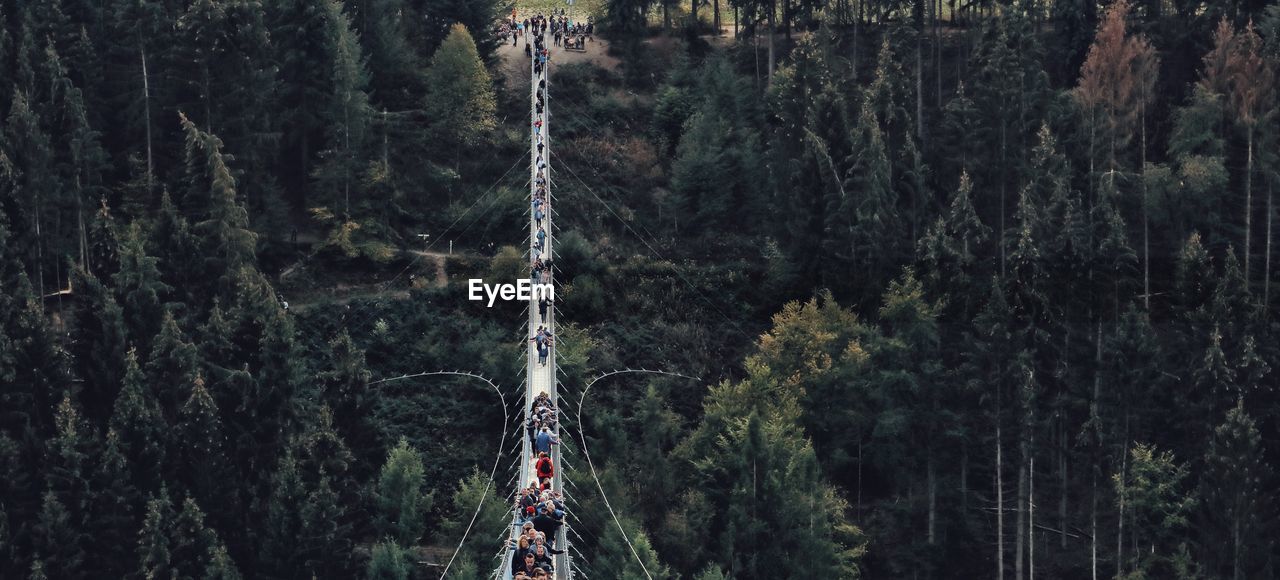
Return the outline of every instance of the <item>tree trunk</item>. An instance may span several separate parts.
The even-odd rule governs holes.
[[[714,36],[719,37],[721,34],[721,23],[720,4],[720,0],[713,0],[713,16]]]
[[[1028,563],[1027,567],[1029,580],[1034,580],[1034,507],[1035,503],[1034,496],[1034,455],[1029,459],[1028,476],[1028,501],[1027,505],[1028,513],[1028,523],[1027,527],[1028,545]]]
[[[1068,436],[1066,426],[1064,404],[1064,396],[1060,396],[1055,403],[1058,422],[1058,439],[1057,446],[1059,465],[1060,487],[1059,509],[1060,527],[1060,547],[1065,550],[1067,541],[1067,502],[1068,487],[1067,446]],[[1063,333],[1063,358],[1064,362],[1063,377],[1070,377],[1070,326],[1066,326]],[[1063,390],[1065,395],[1065,386]]]
[[[1150,283],[1150,255],[1149,232],[1149,217],[1145,171],[1146,147],[1145,114],[1145,95],[1142,96],[1143,104],[1141,109],[1140,132],[1140,163],[1139,172],[1141,183],[1141,201],[1143,227],[1143,301],[1145,310],[1150,311],[1150,298],[1151,294]]]
[[[140,36],[139,41],[139,51],[141,64],[144,94],[144,112],[146,155],[147,166],[146,171],[146,183],[149,196],[153,188],[153,176],[154,168],[152,138],[152,129],[149,82],[146,53]]]
[[[1064,418],[1060,414],[1059,421],[1060,425],[1059,434],[1060,439],[1058,452],[1059,456],[1060,493],[1059,504],[1060,534],[1060,548],[1065,550],[1067,546],[1068,509],[1068,467],[1066,449],[1067,436]]]
[[[1091,554],[1090,558],[1091,564],[1091,580],[1098,580],[1098,559],[1097,506],[1098,502],[1097,493],[1097,473],[1098,467],[1096,461],[1093,467],[1092,484],[1091,530]]]
[[[918,32],[915,45],[915,51],[916,69],[915,73],[916,95],[916,135],[920,142],[920,149],[925,150],[924,134],[923,111],[923,38],[925,34],[924,23],[924,0],[917,0],[916,4]]]
[[[86,271],[91,273],[88,259],[87,242],[87,238],[84,219],[83,218],[83,198],[78,195],[77,202],[78,242],[80,258],[80,264]]]
[[[1253,153],[1253,131],[1250,127],[1246,132],[1247,150],[1245,189],[1246,194],[1244,216],[1245,225],[1243,249],[1244,253],[1244,273],[1246,290],[1250,287],[1251,278],[1250,273],[1250,260],[1252,197]]]
[[[1000,129],[1000,164],[1001,168],[1000,179],[1000,199],[999,216],[1000,232],[999,236],[1000,256],[1000,275],[1004,280],[1006,272],[1006,245],[1003,241],[1006,225],[1006,198],[1007,164],[1006,153],[1007,123],[1004,117],[1005,112],[1001,112]]]
[[[771,87],[774,74],[776,61],[775,48],[775,18],[776,6],[771,4],[768,16],[768,33],[767,46],[768,50],[767,71],[767,85]]]
[[[996,476],[995,481],[997,520],[997,553],[996,557],[997,569],[996,580],[1004,580],[1004,506],[1003,497],[1002,466],[1001,431],[997,412],[996,437]]]
[[[928,502],[927,537],[927,544],[933,546],[936,542],[936,534],[937,512],[936,508],[937,486],[935,468],[932,449],[927,451],[927,462],[926,469]]]
[[[1264,265],[1264,317],[1270,309],[1269,290],[1271,277],[1270,272],[1273,233],[1273,179],[1269,175],[1267,180],[1266,223],[1266,235]]]
[[[1127,448],[1122,454],[1122,458],[1119,475],[1120,481],[1118,503],[1117,543],[1116,564],[1117,570],[1116,575],[1118,579],[1123,576],[1123,545],[1124,524],[1126,495],[1124,489],[1126,484]]]
[[[936,107],[940,112],[943,107],[942,78],[942,67],[941,25],[942,0],[936,0],[934,7],[934,61],[936,85]]]
[[[858,521],[861,522],[862,498],[862,486],[863,444],[860,439],[858,443],[857,478],[856,507],[856,512],[858,516]]]
[[[1242,526],[1242,515],[1239,509],[1234,509],[1232,515],[1233,565],[1233,580],[1244,580],[1244,574],[1242,568],[1242,559],[1243,551],[1242,534],[1241,530]],[[1235,508],[1240,508],[1239,503],[1237,500]]]
[[[785,38],[789,41],[792,39],[792,35],[791,22],[792,18],[791,9],[791,0],[783,0],[782,9],[783,26]]]
[[[1021,457],[1018,468],[1018,492],[1016,514],[1017,523],[1015,537],[1015,578],[1019,580],[1025,579],[1024,566],[1024,557],[1026,537],[1026,528],[1028,497],[1028,480],[1027,457],[1029,449],[1024,436],[1019,443]]]

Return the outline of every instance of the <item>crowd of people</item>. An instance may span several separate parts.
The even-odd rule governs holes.
[[[584,50],[586,43],[592,41],[594,36],[594,23],[590,17],[584,22],[574,22],[569,19],[565,11],[561,9],[552,13],[549,17],[539,13],[523,19],[519,18],[515,10],[504,20],[498,23],[495,28],[495,34],[502,39],[510,38],[513,46],[517,46],[521,38],[526,38],[526,54],[533,56],[535,50],[545,52],[545,47],[540,45],[549,31],[555,46],[560,46],[572,50]]]
[[[520,535],[510,541],[513,552],[512,571],[515,579],[533,580],[554,575],[553,555],[563,553],[554,546],[557,533],[564,522],[566,510],[561,493],[552,488],[552,479],[556,476],[555,463],[552,457],[553,448],[560,443],[556,432],[558,412],[549,395],[545,392],[539,394],[530,405],[529,419],[526,426],[531,448],[535,451],[534,480],[519,491],[513,507],[517,525],[522,526]]]
[[[509,541],[512,552],[511,570],[514,580],[547,580],[555,576],[554,556],[563,552],[555,547],[555,539],[567,513],[562,496],[552,485],[557,470],[553,454],[560,441],[557,435],[558,411],[550,395],[542,391],[530,404],[526,426],[533,469],[532,477],[517,494],[513,505],[515,524],[521,531]],[[588,29],[574,28],[563,15],[547,17],[539,14],[520,20],[514,12],[505,24],[504,32],[512,36],[514,46],[522,36],[526,39],[526,51],[532,61],[535,94],[531,128],[534,161],[532,171],[531,219],[534,231],[530,241],[530,277],[534,284],[551,284],[554,267],[550,246],[550,199],[548,193],[547,150],[547,80],[549,53],[545,45],[546,35],[551,31],[558,45],[571,30],[584,35]],[[537,354],[539,368],[548,365],[554,341],[549,315],[553,310],[551,296],[542,295],[538,301],[540,323],[529,342]]]
[[[585,50],[585,42],[592,40],[594,29],[594,25],[590,18],[584,23],[573,23],[562,13],[557,16],[553,16],[551,20],[551,27],[554,44],[569,49]]]

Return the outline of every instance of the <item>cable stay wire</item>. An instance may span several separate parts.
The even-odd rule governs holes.
[[[504,426],[490,474],[486,479],[485,488],[466,528],[454,551],[441,574],[441,578],[445,578],[452,565],[465,543],[486,501],[503,454],[506,440],[508,435]],[[464,371],[432,371],[410,374],[378,380],[369,383],[370,386],[385,383],[424,377],[448,375],[468,377],[480,380],[489,385],[499,396],[504,415],[503,425],[508,424],[508,407],[502,389],[490,380],[480,375]]]
[[[644,374],[654,374],[672,376],[695,380],[701,380],[695,377],[672,372],[643,369],[621,369],[604,373],[591,380],[584,388],[579,402],[575,420],[578,429],[580,445],[602,499],[620,533],[635,559],[649,580],[653,578],[621,523],[603,488],[602,484],[590,455],[582,427],[581,414],[585,399],[591,388],[596,382],[612,376],[631,373]]]

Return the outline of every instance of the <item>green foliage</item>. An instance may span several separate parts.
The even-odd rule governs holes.
[[[162,489],[159,495],[148,501],[145,518],[138,542],[139,576],[146,578],[156,578],[160,577],[233,579],[239,577],[216,533],[204,525],[205,515],[193,499],[186,497],[180,511],[175,513],[167,491]]]
[[[626,533],[626,539],[616,526],[607,526],[591,561],[592,569],[608,573],[620,580],[638,580],[648,578],[666,580],[671,578],[671,574],[660,562],[650,543],[649,539],[638,524],[623,515],[621,524]]]
[[[504,246],[491,258],[486,280],[487,284],[509,284],[529,276],[527,260],[522,251],[514,246]]]
[[[1139,551],[1130,565],[1132,578],[1170,576],[1171,560],[1178,549],[1180,530],[1188,525],[1188,514],[1196,505],[1196,499],[1182,488],[1188,472],[1187,467],[1176,463],[1171,452],[1159,452],[1154,447],[1139,443],[1130,450],[1131,463],[1127,474],[1113,476],[1117,495],[1123,498],[1135,528],[1134,533],[1139,545],[1151,547]]]
[[[412,569],[408,551],[397,544],[395,540],[388,538],[374,545],[366,574],[367,580],[408,580]]]
[[[495,531],[503,531],[510,522],[510,510],[497,491],[498,487],[483,473],[475,469],[470,475],[460,481],[451,503],[453,516],[443,523],[440,534],[442,538],[461,540],[464,530],[471,524],[472,534],[457,557],[460,564],[465,562],[471,566],[471,573],[467,574],[462,565],[458,567],[458,578],[473,578],[478,576],[479,563],[489,562],[493,551],[491,545],[478,539],[492,537]],[[470,523],[474,514],[475,522]]]
[[[425,74],[428,93],[423,105],[432,124],[432,132],[441,139],[442,151],[459,148],[455,155],[461,155],[463,150],[477,147],[485,143],[496,126],[496,100],[491,79],[481,60],[474,41],[467,27],[459,23],[451,27],[448,35],[433,56]]]
[[[217,277],[224,290],[230,286],[232,277],[243,267],[254,262],[256,234],[250,230],[247,212],[237,199],[234,177],[221,150],[223,142],[215,136],[200,130],[184,116],[180,116],[186,142],[185,150],[187,173],[191,186],[186,203],[201,208],[205,219],[195,224],[193,231],[201,236],[207,272]]]
[[[686,119],[671,170],[671,185],[676,196],[674,209],[682,218],[679,225],[689,231],[710,231],[724,228],[730,219],[753,221],[763,175],[761,171],[763,151],[760,137],[754,126],[758,117],[751,101],[742,97],[747,90],[747,83],[733,71],[727,61],[718,59],[705,64],[700,72],[703,101]]]
[[[168,444],[166,434],[167,428],[154,392],[147,383],[138,364],[135,351],[131,349],[125,359],[125,374],[109,425],[120,437],[121,450],[128,459],[134,475],[134,481],[143,489],[149,491],[159,488],[161,480],[161,468]]]
[[[1245,411],[1243,399],[1239,399],[1235,408],[1227,412],[1225,422],[1216,428],[1205,458],[1205,469],[1201,474],[1198,492],[1201,502],[1196,506],[1198,515],[1194,520],[1203,539],[1203,550],[1197,555],[1205,570],[1219,577],[1243,578],[1256,574],[1266,566],[1263,555],[1273,542],[1264,538],[1276,508],[1263,492],[1274,478],[1273,468],[1263,459],[1264,452],[1257,424]]]
[[[402,438],[395,448],[391,449],[379,476],[375,494],[376,527],[380,534],[402,546],[414,546],[421,538],[426,526],[426,515],[431,509],[432,497],[423,490],[425,482],[421,455]]]

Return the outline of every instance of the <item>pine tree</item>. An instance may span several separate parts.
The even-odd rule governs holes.
[[[323,146],[323,125],[321,116],[331,82],[332,66],[327,57],[329,23],[326,19],[326,3],[309,0],[290,0],[265,4],[270,38],[279,67],[279,103],[280,110],[282,183],[291,189],[290,194],[297,200],[305,199],[302,186],[312,173],[316,154]]]
[[[879,311],[881,335],[872,340],[869,348],[875,368],[868,380],[867,395],[874,399],[879,415],[869,445],[878,450],[871,464],[881,473],[896,482],[924,481],[923,495],[900,486],[899,492],[907,495],[910,504],[903,507],[913,513],[924,513],[924,530],[913,529],[898,543],[905,554],[921,550],[921,544],[936,545],[940,534],[938,500],[940,488],[938,465],[952,434],[959,428],[956,418],[942,406],[952,399],[961,382],[944,374],[939,321],[940,306],[925,299],[923,286],[908,267],[901,276],[890,283]],[[928,574],[939,563],[921,558],[913,569]]]
[[[133,472],[133,480],[142,490],[154,490],[160,486],[162,478],[162,468],[167,446],[167,426],[162,415],[154,392],[147,383],[138,363],[135,351],[131,349],[125,359],[125,377],[110,420],[110,428],[119,434],[122,451],[128,459]]]
[[[1274,473],[1264,459],[1260,433],[1254,420],[1245,412],[1243,397],[1232,410],[1227,412],[1225,422],[1216,428],[1205,458],[1205,468],[1200,477],[1199,494],[1203,501],[1198,510],[1197,526],[1206,541],[1201,557],[1205,569],[1215,577],[1241,579],[1256,576],[1265,565],[1266,553],[1271,541],[1265,537],[1275,508],[1265,491],[1271,484]],[[1225,540],[1229,549],[1220,549]]]
[[[931,292],[937,295],[948,294],[944,307],[955,316],[955,320],[967,320],[977,309],[977,281],[984,267],[983,250],[992,230],[979,220],[972,200],[973,184],[967,172],[961,172],[958,187],[951,197],[946,212],[926,231],[917,244],[917,254],[923,265],[921,278]]]
[[[313,202],[333,208],[331,212],[342,215],[344,224],[352,221],[352,190],[365,163],[364,153],[370,113],[369,98],[366,91],[369,81],[357,34],[352,29],[350,19],[342,10],[342,2],[335,0],[325,0],[322,4],[328,28],[326,32],[332,70],[330,91],[320,118],[325,127],[328,146],[320,155],[322,161],[316,169],[317,187],[324,198]]]
[[[485,68],[467,26],[456,24],[450,28],[448,36],[436,51],[426,72],[427,96],[423,106],[432,122],[432,132],[439,140],[440,151],[455,153],[455,163],[460,162],[463,152],[482,145],[496,126],[496,99],[489,74]]]
[[[965,158],[974,168],[973,175],[981,186],[1000,193],[993,201],[979,205],[979,215],[1003,237],[1008,228],[1007,222],[1011,193],[1015,192],[1025,167],[1026,152],[1032,151],[1033,132],[1040,126],[1038,120],[1045,105],[1047,78],[1036,57],[1039,47],[1035,35],[1030,33],[1029,22],[1016,11],[1005,11],[991,20],[982,32],[982,42],[970,57],[977,76],[972,83],[974,104],[980,116],[975,131],[978,144],[971,159]],[[1006,273],[1007,246],[1001,245],[999,256],[999,271],[1002,276]]]
[[[1244,131],[1246,144],[1246,163],[1244,179],[1244,209],[1242,247],[1244,269],[1243,273],[1247,286],[1251,281],[1252,231],[1252,218],[1254,213],[1253,190],[1253,176],[1255,169],[1255,140],[1260,123],[1264,123],[1273,116],[1276,110],[1275,96],[1276,80],[1273,63],[1269,63],[1262,55],[1262,43],[1250,22],[1243,32],[1236,34],[1230,45],[1225,72],[1230,89],[1226,96],[1229,108],[1235,120]]]
[[[974,100],[969,96],[967,86],[963,81],[957,85],[955,97],[948,100],[942,111],[941,134],[936,142],[940,150],[947,153],[946,163],[941,166],[940,177],[947,182],[954,177],[975,171],[975,153],[971,151],[969,140],[977,129],[978,113]]]
[[[172,542],[169,532],[169,527],[174,516],[167,489],[162,488],[158,496],[154,496],[147,502],[143,525],[139,533],[137,552],[138,556],[137,573],[144,578],[164,578],[176,573],[171,567],[171,556]]]
[[[1094,154],[1100,147],[1105,156],[1107,172],[1121,171],[1120,159],[1134,136],[1144,103],[1152,97],[1149,87],[1154,80],[1150,67],[1154,63],[1153,50],[1146,37],[1130,35],[1126,23],[1132,5],[1128,1],[1115,3],[1109,8],[1086,58],[1075,95],[1085,112],[1090,132],[1090,170],[1093,175]]]
[[[91,517],[88,523],[88,534],[92,546],[94,569],[100,573],[115,576],[126,576],[135,564],[133,552],[129,541],[138,529],[141,498],[133,482],[127,459],[122,452],[119,436],[114,430],[108,430],[103,448],[94,471]]]
[[[235,566],[225,546],[218,546],[211,555],[209,563],[201,580],[241,580],[242,577]]]
[[[681,218],[676,225],[691,231],[702,231],[709,227],[725,225],[729,215],[753,224],[759,201],[759,183],[764,177],[761,172],[763,151],[760,137],[754,127],[759,117],[757,109],[740,95],[748,89],[742,80],[723,58],[710,61],[700,69],[701,81],[698,92],[702,99],[685,123],[676,150],[676,157],[672,165],[672,188],[677,197],[676,206]]]
[[[91,217],[87,233],[87,264],[84,268],[100,280],[112,280],[120,266],[120,250],[119,227],[105,197],[98,200],[98,208]]]
[[[460,538],[476,510],[481,510],[475,516],[475,522],[472,526],[477,538],[494,530],[501,530],[510,520],[510,511],[497,492],[498,488],[486,475],[477,469],[461,480],[451,502],[454,516],[441,524],[440,538]],[[459,559],[468,559],[473,563],[488,562],[492,555],[491,547],[480,542],[468,542],[459,555]],[[458,574],[464,578],[468,576]]]
[[[271,481],[266,520],[263,524],[263,541],[258,544],[259,553],[258,560],[265,569],[281,575],[286,575],[293,571],[304,569],[296,543],[302,532],[302,508],[304,504],[306,491],[299,472],[297,459],[290,453],[286,453],[280,459]]]
[[[77,312],[78,323],[73,334],[71,353],[75,361],[79,376],[84,380],[83,399],[92,419],[96,421],[105,420],[118,393],[126,370],[123,364],[128,346],[126,323],[123,311],[110,290],[93,275],[81,269],[75,269],[73,273],[73,284],[80,296]]]
[[[277,470],[270,484],[271,493],[265,530],[266,541],[261,545],[262,559],[274,573],[286,575],[296,570],[325,571],[350,575],[351,529],[346,506],[355,502],[348,471],[352,457],[333,427],[331,414],[327,408],[321,407],[317,420],[307,425],[303,433],[293,439],[280,458]]]
[[[426,514],[430,509],[432,502],[431,496],[424,491],[425,478],[421,456],[404,438],[390,451],[378,479],[374,500],[376,510],[375,527],[380,535],[393,540],[402,547],[416,544],[426,527]]]
[[[328,370],[322,372],[319,377],[323,385],[322,400],[333,411],[334,423],[354,455],[353,469],[358,473],[366,476],[371,474],[381,451],[377,428],[373,421],[375,398],[369,390],[370,372],[365,360],[365,354],[344,331],[328,343]]]
[[[1225,97],[1213,91],[1203,78],[1193,87],[1190,101],[1174,113],[1174,123],[1170,139],[1169,152],[1175,163],[1178,180],[1177,197],[1165,203],[1174,222],[1175,231],[1201,229],[1216,239],[1214,233],[1220,229],[1226,215],[1223,192],[1228,184],[1224,141],[1222,132],[1225,116]]]
[[[10,225],[15,235],[11,243],[22,244],[16,251],[35,274],[33,284],[37,294],[41,296],[46,294],[45,270],[52,264],[45,264],[45,248],[48,243],[43,233],[47,231],[45,211],[61,186],[57,181],[58,174],[53,169],[53,153],[48,135],[42,126],[37,112],[32,110],[30,92],[17,89],[11,102],[10,111],[5,123],[4,136],[9,143],[22,143],[22,148],[9,147],[7,152],[9,171],[13,184],[11,196],[5,203]]]
[[[829,206],[829,216],[838,216],[844,223],[828,221],[827,227],[834,239],[844,241],[836,255],[845,257],[854,267],[848,272],[863,271],[867,279],[864,283],[875,287],[890,274],[886,270],[896,257],[902,230],[892,185],[892,168],[885,136],[880,127],[885,121],[876,117],[871,92],[868,96],[859,115],[854,135],[853,152],[847,162],[846,180],[842,191],[848,192],[835,207]]]
[[[497,0],[477,0],[461,3],[450,0],[425,0],[420,6],[424,26],[421,33],[423,37],[418,44],[428,51],[438,50],[441,45],[449,43],[449,36],[453,34],[456,26],[462,26],[471,31],[485,31],[509,9],[509,5]],[[493,59],[497,47],[501,42],[496,35],[486,33],[478,34],[476,42],[477,53],[483,62],[490,63]]]
[[[0,354],[0,372],[0,429],[14,437],[28,439],[28,448],[34,453],[39,441],[55,433],[54,415],[59,401],[69,392],[72,384],[68,356],[45,313],[43,306],[25,275],[19,270],[14,277],[6,276],[4,283],[12,292],[0,294],[4,308],[0,309],[0,320],[4,320],[3,335],[8,340]],[[0,231],[0,242],[5,237]]]
[[[188,389],[195,381],[200,365],[199,357],[195,345],[186,338],[170,310],[165,307],[159,325],[159,332],[152,341],[151,353],[145,366],[147,382],[157,394],[162,412],[168,423],[173,424],[177,418],[180,410],[190,394]]]
[[[113,278],[118,299],[123,308],[130,336],[136,337],[139,348],[150,352],[151,340],[161,330],[161,320],[158,315],[166,311],[161,305],[162,299],[171,289],[162,282],[156,258],[147,255],[144,234],[140,223],[135,222],[125,229],[121,237],[119,254],[120,268]]]
[[[222,144],[220,139],[199,129],[183,115],[179,115],[186,142],[185,150],[187,176],[193,188],[184,202],[203,209],[200,214],[206,217],[195,225],[194,230],[204,241],[203,254],[207,276],[215,276],[224,290],[228,288],[234,275],[243,267],[254,264],[256,236],[249,228],[247,212],[237,199],[234,177],[221,150]]]
[[[224,438],[216,404],[206,388],[203,377],[196,376],[192,382],[191,393],[178,415],[174,428],[177,455],[174,470],[190,488],[195,497],[209,505],[222,505],[216,500],[225,494],[222,485],[226,475],[223,466]]]
[[[1117,494],[1125,503],[1119,504],[1134,528],[1133,535],[1140,550],[1133,550],[1127,566],[1122,562],[1117,564],[1120,572],[1128,568],[1135,577],[1173,577],[1174,555],[1186,545],[1180,547],[1181,531],[1188,523],[1189,512],[1196,504],[1196,499],[1181,488],[1189,471],[1186,466],[1178,464],[1170,452],[1160,452],[1152,446],[1138,443],[1129,450],[1131,465],[1127,473],[1118,473],[1113,478]]]
[[[213,562],[214,556],[219,553],[221,546],[216,533],[205,526],[204,520],[205,516],[195,500],[189,497],[184,500],[182,509],[169,525],[170,545],[170,560],[173,572],[182,578],[193,578],[202,577]]]
[[[366,574],[367,580],[406,580],[410,579],[411,567],[408,551],[397,544],[394,540],[388,538],[374,545]]]
[[[363,0],[357,4],[357,21],[364,53],[368,54],[368,65],[371,81],[370,87],[372,97],[380,104],[393,110],[402,110],[413,106],[415,94],[420,94],[422,86],[421,70],[416,53],[409,41],[407,19],[412,13],[407,11],[404,0]]]
[[[1174,287],[1176,294],[1173,302],[1179,315],[1185,319],[1193,320],[1201,318],[1209,306],[1213,294],[1215,273],[1212,266],[1210,256],[1201,241],[1199,232],[1193,232],[1184,243],[1178,256]]]
[[[55,419],[56,433],[47,443],[45,462],[43,468],[47,490],[54,493],[61,509],[69,511],[78,531],[80,522],[89,501],[89,486],[90,468],[88,458],[93,449],[92,432],[89,424],[85,421],[71,397],[67,394],[58,406]]]
[[[56,578],[66,578],[70,580],[87,577],[88,567],[85,538],[81,529],[82,521],[65,507],[52,490],[44,494],[44,503],[34,530],[33,546],[37,554],[41,556],[40,562],[43,573]]]
[[[166,189],[161,195],[159,210],[151,229],[148,244],[150,251],[157,258],[157,265],[161,270],[162,281],[175,291],[177,301],[188,303],[198,303],[201,285],[196,283],[205,274],[199,264],[193,263],[192,256],[199,255],[199,241],[185,218],[174,203]]]
[[[591,568],[599,573],[609,573],[610,577],[622,580],[637,580],[650,578],[666,580],[672,577],[670,573],[660,561],[642,527],[629,516],[623,515],[621,519],[621,525],[626,531],[628,543],[616,526],[607,526],[604,530],[597,549],[590,560]]]

